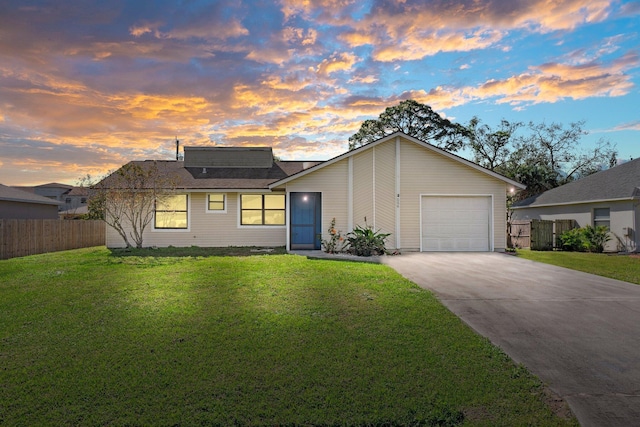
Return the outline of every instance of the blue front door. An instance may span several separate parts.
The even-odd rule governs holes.
[[[294,192],[290,194],[291,211],[290,228],[290,246],[292,250],[299,249],[321,249],[321,243],[320,237],[321,233],[321,193],[309,192]]]

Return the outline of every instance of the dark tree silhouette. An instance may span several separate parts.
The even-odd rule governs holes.
[[[419,103],[414,100],[406,100],[395,106],[386,108],[377,120],[367,120],[363,122],[358,132],[349,138],[349,149],[351,150],[399,131],[425,142],[430,143],[446,150],[455,152],[463,147],[465,138],[467,134],[467,129],[442,117],[427,105]]]

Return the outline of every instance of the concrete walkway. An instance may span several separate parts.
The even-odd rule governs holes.
[[[287,253],[297,255],[304,256],[310,259],[323,259],[328,260],[349,261],[360,262],[377,263],[381,263],[382,256],[375,256],[365,257],[347,254],[348,253],[340,253],[332,254],[325,252],[321,250],[292,250]]]
[[[640,286],[496,253],[413,253],[397,256],[381,257],[381,261],[424,288],[432,290],[447,307],[480,334],[487,337],[519,363],[523,364],[567,402],[583,426],[640,426]]]

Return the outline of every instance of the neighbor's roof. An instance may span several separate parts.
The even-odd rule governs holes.
[[[88,187],[74,187],[66,194],[69,196],[88,196],[89,191]]]
[[[42,189],[47,188],[60,189],[67,190],[66,193],[74,187],[70,185],[58,183],[47,183],[43,184],[34,186],[14,186],[12,187],[20,190],[36,194],[36,189]]]
[[[155,163],[163,175],[176,177],[176,189],[205,190],[268,190],[270,184],[315,165],[321,162],[313,161],[309,162],[301,161],[280,161],[274,162],[272,168],[244,168],[196,167],[184,168],[184,161],[148,161],[136,161],[130,162],[146,168],[151,167]],[[108,186],[110,176],[102,182]]]
[[[41,196],[28,192],[18,189],[10,187],[0,184],[0,200],[16,202],[27,203],[48,204],[57,206],[62,204],[61,202]]]
[[[513,208],[539,207],[553,205],[574,204],[600,201],[627,200],[640,197],[640,158],[588,176],[547,191],[539,195],[528,198],[514,204]]]
[[[74,187],[73,186],[65,184],[57,183],[53,182],[55,183],[48,183],[35,186],[35,188],[56,188],[71,189]]]
[[[333,158],[324,162],[319,162],[317,165],[299,172],[293,176],[286,177],[272,184],[271,189],[298,178],[314,171],[325,167],[366,150],[393,139],[400,137],[405,139],[460,163],[478,171],[493,177],[515,187],[522,189],[526,188],[526,186],[468,160],[428,143],[408,135],[399,131],[364,145]]]

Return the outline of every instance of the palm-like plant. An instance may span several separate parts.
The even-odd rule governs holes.
[[[380,230],[374,231],[371,226],[365,225],[364,227],[360,226],[356,226],[353,231],[347,234],[347,243],[346,247],[348,252],[358,256],[369,256],[386,254],[385,240],[391,233],[381,233]]]

